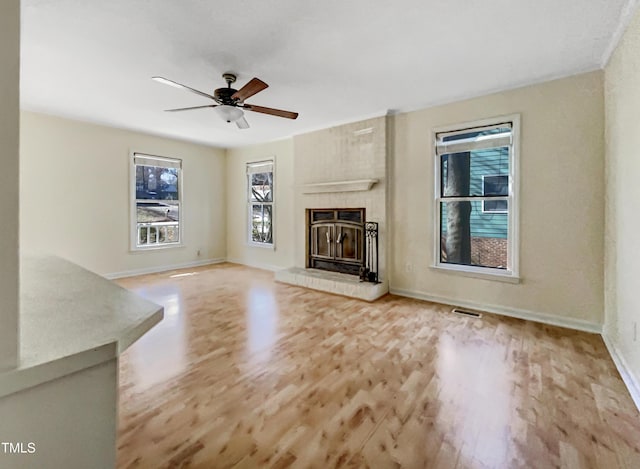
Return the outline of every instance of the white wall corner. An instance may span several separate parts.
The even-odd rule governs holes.
[[[618,371],[628,390],[638,410],[640,411],[640,378],[636,376],[626,362],[623,355],[619,351],[619,349],[615,346],[615,342],[604,332],[602,336],[604,342]]]
[[[426,293],[390,287],[390,293],[393,294],[443,304],[468,308],[485,312],[556,326],[585,332],[601,334],[602,330],[602,325],[598,323],[579,319],[558,316],[545,313],[506,307],[495,305],[491,305],[470,301],[433,295]]]
[[[603,70],[607,65],[610,59],[623,36],[637,9],[640,4],[640,0],[628,0],[626,4],[623,8],[619,18],[618,23],[600,60],[600,66]]]
[[[218,258],[216,259],[208,259],[183,263],[168,265],[157,266],[118,272],[110,273],[102,275],[105,278],[110,280],[141,275],[164,272],[173,270],[189,268],[222,263],[227,261],[223,258]]]

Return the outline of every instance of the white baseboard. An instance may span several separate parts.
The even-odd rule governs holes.
[[[111,273],[102,276],[111,280],[121,278],[147,274],[162,272],[179,269],[195,267],[216,264],[218,264],[226,261],[226,259],[220,258],[218,259],[209,259],[182,263],[170,265],[155,266],[153,267],[137,269],[126,271]]]
[[[425,293],[390,287],[391,294],[456,306],[468,308],[531,321],[577,330],[600,334],[602,331],[602,325],[597,323],[578,319],[562,317],[536,312],[514,308],[509,308],[470,301],[427,294]]]
[[[612,339],[608,337],[604,332],[602,336],[604,342],[632,398],[639,411],[640,409],[640,380],[634,374]]]
[[[273,271],[273,272],[281,270],[285,268],[285,267],[255,262],[247,261],[235,258],[227,258],[227,262],[243,265],[264,270]]]

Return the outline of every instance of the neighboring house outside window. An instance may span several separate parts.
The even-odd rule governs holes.
[[[508,174],[503,175],[490,175],[492,176],[484,175],[482,176],[483,190],[483,195],[488,196],[500,196],[498,195],[507,196],[508,194]],[[507,213],[507,200],[483,200],[482,207],[483,213]]]
[[[490,275],[502,278],[518,279],[517,200],[517,165],[516,152],[519,127],[519,116],[511,116],[507,118],[490,120],[437,130],[435,134],[436,166],[436,227],[435,267],[469,274]]]
[[[138,153],[134,153],[132,157],[132,249],[139,250],[178,246],[182,241],[181,203],[182,181],[182,160]]]
[[[274,164],[273,160],[248,163],[246,169],[247,173],[248,199],[248,240],[250,244],[273,247],[274,238],[273,227],[274,203]]]

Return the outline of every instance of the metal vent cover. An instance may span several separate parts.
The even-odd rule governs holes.
[[[478,312],[465,310],[458,308],[453,308],[451,312],[455,314],[467,316],[467,317],[480,318],[482,317],[482,314]]]

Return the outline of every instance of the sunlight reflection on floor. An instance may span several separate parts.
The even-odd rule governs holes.
[[[480,341],[457,341],[449,335],[443,335],[439,338],[437,368],[441,389],[438,396],[443,415],[450,419],[444,426],[450,426],[452,421],[459,422],[456,426],[456,440],[460,448],[460,457],[484,466],[493,467],[505,459],[508,449],[508,436],[510,423],[511,393],[508,377],[503,366],[498,366],[505,361],[505,350],[499,344],[491,344]],[[472,420],[467,417],[474,414]]]
[[[134,291],[140,295],[164,307],[164,319],[148,333],[132,346],[128,354],[130,368],[136,375],[136,385],[145,388],[166,380],[171,377],[185,371],[188,365],[187,350],[188,346],[185,334],[185,320],[181,306],[182,302],[179,289],[173,285],[158,285],[151,288],[141,288]]]
[[[279,318],[277,305],[271,289],[258,286],[253,286],[248,293],[248,307],[246,316],[248,336],[247,343],[247,351],[251,356],[253,362],[263,362],[268,360],[272,353],[272,347],[277,342],[278,322]]]

